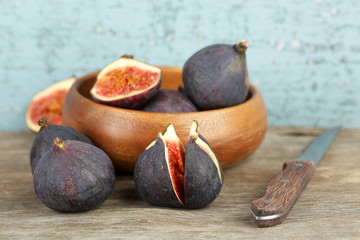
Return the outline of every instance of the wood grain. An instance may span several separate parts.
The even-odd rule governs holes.
[[[278,175],[284,161],[295,158],[325,129],[315,128],[282,127],[269,129],[261,146],[251,157],[235,166],[224,170],[224,186],[218,198],[207,207],[199,210],[184,210],[153,207],[141,200],[135,190],[131,175],[118,174],[114,190],[110,198],[94,210],[77,214],[63,214],[50,210],[37,199],[33,187],[29,159],[29,153],[34,135],[28,132],[0,133],[0,239],[180,239],[321,239],[359,239],[360,233],[358,218],[360,214],[360,167],[359,163],[360,149],[360,129],[342,129],[314,171],[312,178],[286,220],[282,224],[269,228],[258,228],[253,221],[250,211],[252,201],[263,196],[266,188],[271,179]]]
[[[267,227],[274,226],[284,221],[287,216],[302,192],[305,188],[314,170],[314,165],[312,161],[286,161],[283,166],[283,171],[270,182],[266,190],[266,194],[261,198],[254,201],[253,200],[251,209],[255,219],[256,224],[260,227]],[[263,220],[260,218],[266,218]]]

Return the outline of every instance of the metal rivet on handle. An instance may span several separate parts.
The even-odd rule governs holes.
[[[294,166],[296,167],[300,167],[304,165],[301,163],[295,163]]]
[[[272,200],[264,200],[264,203],[272,203]]]
[[[289,182],[289,180],[287,179],[283,179],[279,181],[285,183]]]

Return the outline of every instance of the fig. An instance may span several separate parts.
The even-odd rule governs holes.
[[[180,92],[174,90],[168,89],[161,89],[142,109],[142,111],[152,112],[167,113],[193,112],[198,111],[196,107],[185,95]]]
[[[184,197],[186,206],[188,208],[201,208],[212,202],[218,195],[220,193],[224,178],[222,169],[219,161],[216,155],[204,137],[197,132],[198,126],[196,120],[192,124],[190,132],[190,136],[186,146],[185,165],[185,193]]]
[[[248,94],[249,87],[248,78],[248,73],[246,59],[247,42],[243,41],[236,45],[220,44],[210,45],[200,50],[191,56],[185,63],[183,69],[183,81],[184,85],[183,92],[200,110],[207,110],[224,108],[240,104],[244,101]]]
[[[62,123],[62,106],[66,95],[68,91],[76,79],[73,77],[68,79],[58,82],[42,90],[33,96],[27,108],[25,121],[28,128],[33,132],[38,132],[40,128],[38,124],[39,119],[46,118],[50,122],[54,124],[61,125]]]
[[[158,91],[161,85],[162,80],[161,69],[151,65],[132,59],[125,55],[107,66],[97,75],[97,79],[90,92],[92,97],[96,102],[117,107],[135,109],[139,109],[149,101]]]
[[[93,144],[91,140],[83,134],[70,126],[52,124],[43,118],[38,121],[38,124],[40,128],[39,132],[36,135],[31,148],[30,155],[30,162],[32,173],[34,173],[35,167],[41,158],[53,145],[53,139],[58,137],[64,140],[74,140],[81,141],[86,143]]]
[[[114,167],[110,159],[104,151],[90,144],[74,140],[63,141],[59,138],[55,138],[53,146],[49,150],[40,160],[35,168],[33,181],[36,194],[40,201],[50,208],[60,212],[78,212],[90,210],[96,207],[107,199],[112,193],[115,181],[115,172]]]
[[[189,140],[185,149],[176,133],[174,126],[171,123],[163,134],[159,133],[156,139],[150,143],[138,159],[134,171],[134,181],[137,191],[142,199],[153,205],[164,207],[185,208],[202,208],[209,204],[217,197],[221,190],[223,183],[223,174],[221,166],[215,153],[204,138],[197,131],[197,122],[194,121],[191,128]]]

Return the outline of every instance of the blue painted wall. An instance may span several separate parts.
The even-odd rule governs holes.
[[[132,54],[138,59],[152,64],[181,66],[192,53],[209,44],[220,43],[234,44],[242,40],[249,40],[248,63],[250,81],[260,89],[267,107],[269,116],[269,125],[330,126],[339,124],[351,127],[360,127],[360,4],[357,0],[331,1],[320,0],[282,1],[244,1],[228,0],[216,1],[196,0],[169,1],[157,0],[152,1],[138,0],[126,1],[80,0],[76,1],[70,0],[0,0],[0,131],[21,130],[26,129],[24,118],[27,105],[31,97],[39,90],[53,83],[67,78],[74,74],[78,76],[100,69],[124,53]]]

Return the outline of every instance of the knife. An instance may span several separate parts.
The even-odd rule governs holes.
[[[283,222],[302,192],[305,188],[315,168],[326,151],[336,136],[341,127],[336,127],[326,131],[314,140],[301,156],[293,160],[285,161],[283,165],[283,171],[270,182],[266,190],[265,196],[252,202],[251,212],[256,223],[259,227],[269,227],[274,226]]]

